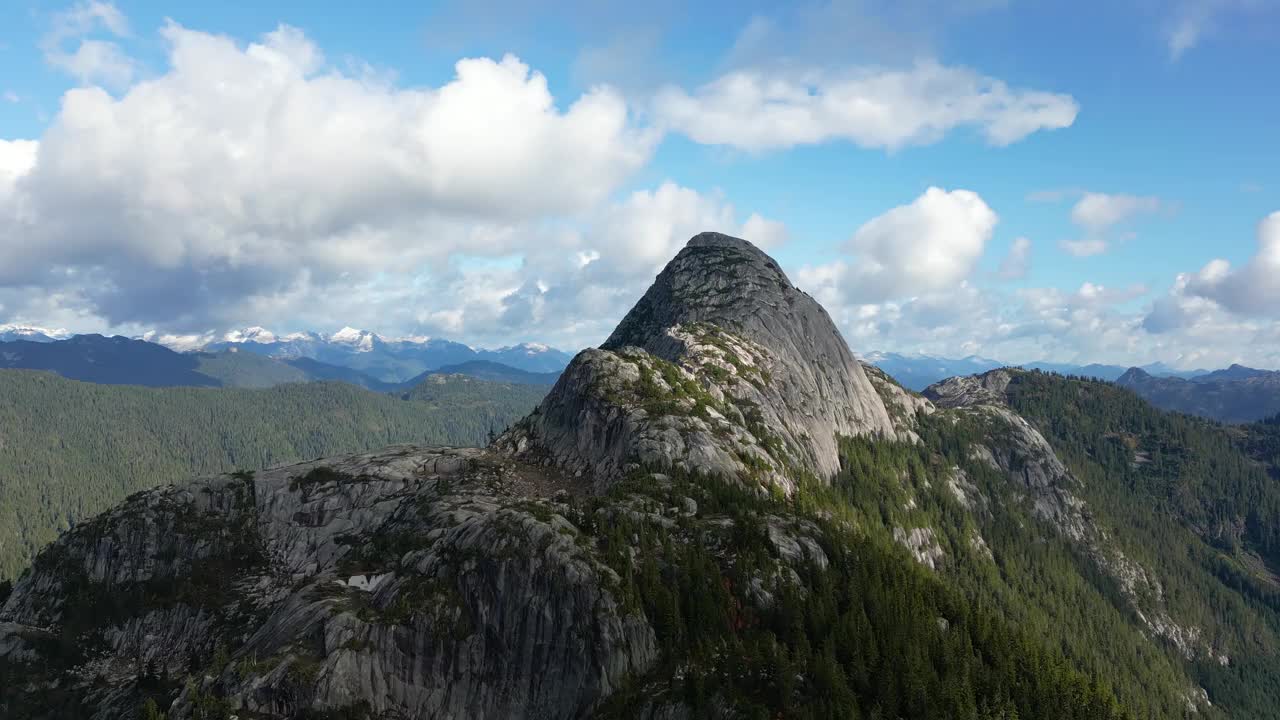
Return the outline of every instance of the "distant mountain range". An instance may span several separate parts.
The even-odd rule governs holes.
[[[973,355],[959,359],[925,355],[911,355],[873,351],[862,356],[863,360],[882,369],[907,388],[918,391],[946,378],[979,374],[1001,367],[1015,366],[1108,381],[1114,381],[1125,373],[1128,368],[1119,365],[1058,363],[1041,361],[1018,365]],[[1179,371],[1160,362],[1142,366],[1143,371],[1157,377],[1171,377],[1190,378],[1209,373],[1205,370]]]
[[[1228,423],[1247,423],[1274,416],[1280,412],[1280,372],[1250,368],[1239,365],[1233,365],[1226,369],[1205,373],[1191,378],[1157,377],[1139,368],[1131,368],[1114,382],[1133,391],[1158,408],[1206,417]]]
[[[438,338],[386,338],[373,332],[347,327],[331,335],[311,332],[279,336],[262,328],[255,327],[227,334],[223,340],[205,345],[202,350],[217,352],[234,348],[278,359],[309,358],[332,365],[354,369],[383,382],[401,383],[429,370],[476,361],[486,361],[533,373],[559,373],[572,358],[571,354],[542,344],[528,343],[496,349],[477,349],[465,344]]]
[[[1157,408],[1199,416],[1227,423],[1248,423],[1280,414],[1280,372],[1251,368],[1236,364],[1217,370],[1178,370],[1162,363],[1127,368],[1115,365],[1042,362],[1024,363],[1024,368],[1113,382],[1134,392]],[[976,375],[1011,364],[977,356],[970,356],[959,359],[920,355],[874,352],[863,355],[863,360],[883,370],[907,388],[918,391],[949,377]]]
[[[156,344],[118,336],[78,335],[68,339],[53,341],[20,340],[0,343],[0,368],[44,370],[52,371],[66,378],[101,384],[123,384],[156,387],[179,386],[216,387],[225,384],[217,378],[200,372],[201,358],[195,354],[180,354]]]
[[[470,359],[451,364],[433,364],[403,381],[389,381],[342,363],[369,357],[385,346],[379,341],[371,340],[369,352],[323,353],[341,362],[334,364],[304,355],[262,353],[265,344],[252,341],[220,343],[205,350],[180,353],[156,343],[119,336],[79,335],[64,339],[38,339],[32,334],[24,334],[24,339],[0,342],[0,368],[48,370],[70,379],[115,385],[265,388],[283,384],[324,380],[338,380],[379,392],[396,392],[417,384],[430,374],[453,374],[506,383],[530,385],[552,385],[560,371],[536,372],[489,360]],[[519,360],[522,356],[529,364],[546,366],[558,351],[528,347],[523,352],[516,348],[488,352]],[[401,348],[398,355],[390,352],[381,359],[401,362],[401,367],[414,368],[429,364],[431,349],[414,354]],[[474,355],[477,351],[452,342]]]
[[[36,327],[8,324],[0,324],[0,342],[6,342],[22,340],[34,342],[51,342],[55,340],[66,339],[72,336],[64,330],[52,330]]]

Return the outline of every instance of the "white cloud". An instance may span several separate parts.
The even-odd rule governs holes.
[[[84,84],[103,83],[113,87],[126,86],[136,73],[136,63],[113,41],[86,38],[91,34],[101,31],[118,38],[130,35],[127,18],[112,3],[92,0],[76,5],[55,15],[50,29],[41,42],[46,61],[51,65],[71,75]],[[67,50],[68,43],[75,43],[75,50]]]
[[[655,98],[653,112],[660,122],[702,144],[726,145],[749,151],[762,151],[845,139],[862,147],[891,149],[934,143],[960,127],[975,127],[991,145],[1002,146],[1016,142],[1037,131],[1068,127],[1074,122],[1079,106],[1069,95],[1011,88],[1003,82],[965,68],[944,66],[934,62],[921,62],[907,70],[853,68],[840,72],[813,71],[797,73],[773,69],[735,70],[690,93],[681,88],[665,87]]]
[[[1020,279],[1026,276],[1030,270],[1032,243],[1027,237],[1016,237],[1013,242],[1008,253],[1002,261],[997,271],[997,276],[1002,279],[1009,280]]]
[[[1187,288],[1191,280],[1191,274],[1181,273],[1175,278],[1173,286],[1167,294],[1154,300],[1143,321],[1142,327],[1152,334],[1162,334],[1182,331],[1209,323],[1222,320],[1221,310],[1214,301],[1187,293]]]
[[[135,64],[116,43],[93,40],[82,41],[74,52],[49,56],[49,62],[85,84],[100,82],[110,87],[120,87],[128,84],[135,72]]]
[[[92,0],[88,2],[80,2],[68,9],[55,14],[48,38],[57,41],[84,36],[101,27],[115,36],[129,36],[129,25],[126,17],[113,3]]]
[[[1256,231],[1258,248],[1253,257],[1240,269],[1232,269],[1229,262],[1223,259],[1216,259],[1208,263],[1198,272],[1185,278],[1181,288],[1174,287],[1183,294],[1208,299],[1235,313],[1280,318],[1280,210],[1270,214],[1259,223]]]
[[[4,198],[6,194],[13,192],[14,186],[19,178],[28,174],[36,164],[39,145],[38,141],[26,140],[6,141],[0,138],[0,201]]]
[[[1164,25],[1164,36],[1171,61],[1177,62],[1187,52],[1224,26],[1225,22],[1232,19],[1248,21],[1249,17],[1280,9],[1280,4],[1272,0],[1171,0],[1162,6],[1168,10]]]
[[[149,331],[138,336],[143,339],[163,345],[178,352],[184,352],[201,349],[218,338],[211,332],[200,334],[187,334],[183,335],[159,333],[155,331]]]
[[[802,275],[813,282],[836,285],[845,299],[857,302],[874,302],[929,293],[954,287],[968,277],[991,237],[999,216],[976,193],[966,190],[949,191],[931,186],[911,204],[896,207],[862,225],[845,245],[845,250],[856,257],[853,261],[839,260],[825,267],[802,269]]]
[[[1185,11],[1182,16],[1173,21],[1168,32],[1167,38],[1168,48],[1171,59],[1176,61],[1188,50],[1195,46],[1199,41],[1207,15],[1201,12]],[[1185,6],[1194,7],[1206,3],[1184,3]]]
[[[1157,212],[1161,206],[1159,198],[1151,196],[1138,196],[1126,194],[1109,194],[1093,192],[1086,192],[1071,209],[1071,221],[1089,232],[1102,232],[1139,214]]]
[[[1083,238],[1062,241],[1058,244],[1065,251],[1078,257],[1084,257],[1105,253],[1109,248],[1111,231],[1118,226],[1124,224],[1138,216],[1157,212],[1166,207],[1159,198],[1152,196],[1139,196],[1128,194],[1111,194],[1085,191],[1071,209],[1071,221],[1085,233]],[[1125,233],[1120,239],[1132,239],[1132,233]]]
[[[7,102],[13,104],[19,103],[21,99],[13,90],[6,90],[1,97]]]
[[[660,270],[694,234],[711,229],[745,238],[763,248],[776,248],[787,240],[787,229],[782,224],[753,213],[740,221],[738,211],[717,193],[703,194],[667,181],[652,191],[636,191],[622,200],[587,215],[584,231],[545,245],[553,249],[549,253],[531,247],[518,276],[519,285],[500,298],[501,312],[482,318],[487,308],[473,308],[466,320],[471,327],[482,326],[509,333],[516,327],[542,328],[546,337],[558,333],[587,341],[601,341],[628,309],[636,302]]]
[[[93,86],[68,91],[51,127],[40,140],[0,144],[0,231],[28,242],[0,244],[0,287],[82,287],[86,304],[109,324],[150,323],[194,331],[247,312],[274,313],[332,291],[396,284],[387,276],[444,273],[450,258],[466,254],[503,258],[529,246],[542,219],[590,212],[649,158],[657,137],[632,125],[624,99],[607,87],[595,88],[561,109],[550,94],[545,78],[515,58],[459,60],[453,80],[436,88],[398,88],[374,76],[344,73],[327,65],[320,50],[296,29],[282,27],[250,45],[170,24],[161,31],[169,50],[168,70],[134,85],[115,97]]]

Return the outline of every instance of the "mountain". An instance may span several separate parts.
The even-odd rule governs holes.
[[[118,502],[131,492],[149,488],[176,476],[248,470],[335,453],[363,451],[393,443],[479,444],[529,411],[545,393],[545,387],[507,385],[476,380],[452,384],[449,393],[410,391],[412,397],[429,396],[429,402],[410,402],[341,383],[325,382],[281,385],[267,390],[176,388],[163,389],[81,383],[43,372],[0,370],[0,515],[0,579],[14,576],[40,547],[56,538],[57,532]]]
[[[953,379],[925,391],[939,406],[966,409],[984,424],[1002,414],[1024,428],[1024,441],[992,444],[977,452],[977,463],[959,464],[970,484],[981,464],[1013,470],[1029,495],[1034,515],[1059,526],[1075,547],[1074,558],[1064,558],[1050,545],[1026,554],[1042,602],[1067,603],[1054,610],[1057,639],[1081,654],[1113,654],[1129,643],[1141,653],[1142,636],[1163,639],[1166,657],[1148,657],[1145,683],[1166,683],[1183,674],[1192,682],[1187,698],[1199,716],[1269,718],[1280,699],[1280,689],[1268,680],[1280,673],[1280,487],[1276,434],[1263,425],[1228,429],[1206,420],[1159,411],[1132,393],[1106,382],[1071,380],[1047,373],[997,370],[978,377]],[[1102,574],[1090,581],[1109,602],[1099,605],[1097,594],[1065,587],[1072,573],[1061,572],[1063,560]],[[1137,667],[1112,659],[1112,677],[1118,684]],[[1027,446],[1027,459],[1006,458],[999,447]],[[1000,570],[1012,577],[1007,554]],[[1129,622],[1115,617],[1116,610],[1129,615]],[[962,481],[957,493],[972,492]],[[1154,716],[1174,716],[1173,708]]]
[[[862,359],[885,371],[909,390],[918,391],[948,378],[976,374],[1003,367],[1019,367],[1015,364],[974,356],[956,359],[925,355],[909,355],[881,352],[873,352],[865,355]],[[1094,363],[1084,365],[1043,361],[1036,361],[1019,366],[1031,370],[1040,370],[1064,375],[1114,381],[1126,372],[1127,367]],[[1153,376],[1193,378],[1209,372],[1204,370],[1181,371],[1160,363],[1154,363],[1141,367]]]
[[[954,359],[923,355],[906,355],[894,353],[874,352],[866,355],[863,359],[891,375],[895,380],[911,390],[919,391],[941,380],[950,377],[974,374],[1004,366],[1004,363],[975,356],[958,359]]]
[[[572,359],[572,354],[538,343],[523,343],[518,345],[504,347],[494,350],[477,350],[477,359],[506,365],[530,372],[541,373],[558,373],[564,369]]]
[[[1046,371],[1068,376],[1082,377],[1108,381],[1114,380],[1124,373],[1126,369],[1125,367],[1094,363],[1083,365],[1037,361],[1025,365],[1025,369]]]
[[[175,386],[213,387],[220,385],[220,380],[200,372],[198,357],[179,354],[157,344],[117,336],[77,335],[68,339],[51,342],[16,341],[0,343],[0,368],[48,370],[67,378],[102,384],[124,384],[154,387]]]
[[[383,382],[351,368],[325,363],[304,357],[278,359],[239,350],[234,347],[221,352],[209,352],[199,351],[188,354],[197,359],[197,371],[216,380],[223,387],[252,388],[264,388],[287,383],[322,381],[329,380],[345,382],[378,392],[390,392],[399,388],[400,384]]]
[[[1280,584],[1276,580],[1280,487],[1237,433],[1195,418],[1165,414],[1109,384],[1022,370],[998,370],[942,382],[917,395],[855,357],[822,307],[790,283],[773,260],[743,240],[708,232],[690,240],[601,347],[579,352],[538,407],[485,448],[401,447],[205,478],[143,492],[67,532],[35,559],[0,608],[0,716],[44,718],[165,712],[168,717],[667,718],[1270,718],[1280,703]],[[439,376],[414,392],[444,391],[479,380]]]
[[[307,357],[295,357],[280,361],[303,372],[310,380],[333,380],[345,382],[379,392],[389,392],[398,388],[399,384],[383,382],[351,368],[324,363]]]
[[[1227,368],[1204,373],[1188,378],[1195,382],[1206,382],[1239,381],[1270,376],[1274,371],[1261,370],[1247,367],[1237,364],[1233,364]]]
[[[909,390],[919,391],[948,378],[979,374],[995,369],[1010,366],[1011,364],[977,356],[956,359],[925,355],[905,355],[893,353],[874,352],[866,355],[864,360],[883,370]],[[1099,364],[1080,365],[1039,361],[1024,365],[1028,369],[1037,369],[1072,376],[1087,377],[1106,380],[1113,380],[1123,374],[1126,368]]]
[[[399,397],[405,400],[443,408],[456,408],[463,411],[473,407],[509,406],[526,409],[534,408],[548,392],[550,385],[541,384],[515,383],[479,379],[468,375],[432,373],[414,381],[399,392]],[[491,436],[508,428],[517,417],[507,414],[503,423],[496,419],[489,429]]]
[[[1176,377],[1186,379],[1191,379],[1208,373],[1209,371],[1204,369],[1184,370],[1179,370],[1168,365],[1162,362],[1156,362],[1141,366],[1143,370],[1157,377]]]
[[[197,352],[188,355],[196,360],[196,372],[213,379],[219,387],[265,388],[288,383],[308,382],[313,379],[306,371],[287,363],[249,353],[228,351],[219,353]]]
[[[529,372],[496,362],[476,360],[458,364],[443,366],[411,380],[409,384],[415,384],[431,374],[452,375],[450,374],[463,375],[479,379],[497,382],[549,386],[554,384],[561,374],[559,371],[542,373]]]
[[[44,343],[67,338],[71,335],[64,330],[51,330],[37,327],[8,324],[2,324],[0,328],[0,343],[18,341],[24,341]]]
[[[308,382],[316,380],[340,380],[378,391],[393,390],[398,384],[384,383],[354,370],[305,358],[277,359],[249,352],[242,352],[235,346],[216,352],[203,351],[179,353],[154,343],[119,336],[77,335],[65,340],[0,342],[0,368],[54,371],[66,378],[102,384],[137,385],[152,387],[170,387],[177,386],[263,388],[286,383]]]
[[[387,339],[369,331],[346,327],[331,335],[309,332],[280,336],[259,327],[228,333],[224,340],[205,346],[206,351],[224,351],[235,349],[279,359],[308,358],[328,364],[353,369],[386,383],[403,383],[416,376],[446,367],[478,361],[498,363],[528,372],[539,373],[559,372],[569,363],[571,355],[544,345],[529,343],[492,350],[473,348],[464,344],[437,338],[411,338]]]
[[[1191,379],[1154,377],[1139,368],[1132,368],[1116,380],[1116,384],[1133,391],[1158,408],[1200,416],[1228,423],[1242,423],[1260,420],[1280,412],[1280,372],[1255,370],[1236,365],[1227,369],[1205,374]]]

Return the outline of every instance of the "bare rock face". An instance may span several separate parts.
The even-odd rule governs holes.
[[[923,394],[939,407],[948,408],[969,407],[977,405],[1005,405],[1004,393],[1011,380],[1011,376],[1008,370],[994,370],[981,375],[954,377],[946,379],[926,388]]]
[[[615,594],[618,578],[567,518],[569,507],[518,493],[551,490],[544,473],[481,449],[393,447],[378,453],[337,458],[239,476],[222,476],[146,492],[64,536],[23,576],[0,611],[0,651],[9,662],[44,663],[50,685],[84,698],[85,716],[105,719],[136,716],[137,696],[128,694],[142,667],[155,676],[181,677],[192,667],[202,668],[203,679],[187,686],[165,712],[175,720],[200,716],[210,697],[242,717],[295,717],[359,709],[363,717],[478,718],[580,717],[658,657],[653,631],[642,616],[625,611]],[[49,667],[41,652],[62,645],[53,656],[66,667]]]
[[[1074,493],[1080,483],[1068,470],[1049,443],[1038,430],[1008,407],[1004,393],[1014,378],[1009,370],[994,370],[981,375],[950,378],[926,388],[923,394],[938,407],[980,416],[988,427],[999,428],[998,435],[976,451],[982,460],[1004,473],[1027,492],[1035,515],[1051,523],[1065,535],[1077,541],[1083,540],[1087,532],[1084,504]]]
[[[534,457],[587,474],[604,487],[640,467],[672,467],[726,477],[754,477],[762,483],[790,491],[799,472],[827,479],[839,470],[837,436],[901,435],[882,399],[821,305],[794,287],[773,260],[746,241],[713,232],[698,235],[673,259],[600,349],[580,353],[538,410],[501,440],[499,446],[524,457]]]

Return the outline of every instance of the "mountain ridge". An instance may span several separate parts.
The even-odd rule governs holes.
[[[889,373],[910,389],[918,392],[933,384],[949,378],[978,374],[1004,367],[1018,367],[1056,372],[1063,375],[1086,377],[1115,382],[1129,367],[1127,366],[1093,363],[1083,364],[1042,361],[1023,363],[1010,363],[974,355],[961,358],[951,358],[922,354],[878,352],[865,353],[864,359]],[[1154,376],[1171,376],[1192,378],[1208,374],[1208,370],[1179,370],[1156,361],[1140,367]]]
[[[405,381],[385,381],[345,365],[328,363],[303,355],[272,356],[245,350],[242,345],[234,344],[220,350],[202,350],[179,353],[159,344],[121,336],[77,335],[63,340],[19,340],[0,343],[0,369],[50,370],[72,380],[121,385],[261,388],[292,382],[310,382],[320,380],[338,380],[379,392],[389,392],[406,389],[433,372],[458,373],[502,381],[516,379],[525,384],[552,384],[558,372],[536,373],[485,360],[469,360],[464,363],[433,368]]]
[[[1187,413],[1227,423],[1243,423],[1259,421],[1280,412],[1280,372],[1247,368],[1239,364],[1189,379],[1169,377],[1155,377],[1137,368],[1132,368],[1116,380],[1116,384],[1136,393],[1157,407],[1170,411]]]

